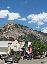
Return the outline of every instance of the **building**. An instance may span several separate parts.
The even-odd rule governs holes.
[[[8,52],[8,43],[10,43],[10,41],[0,41],[0,55],[3,54],[7,54]]]
[[[10,46],[12,50],[13,49],[15,51],[21,51],[21,48],[24,46],[25,42],[18,42],[16,39],[15,42],[14,40]]]
[[[25,42],[19,42],[16,40],[14,41],[0,41],[0,55],[3,54],[9,54],[12,48],[14,51],[21,51],[21,48],[24,46]]]

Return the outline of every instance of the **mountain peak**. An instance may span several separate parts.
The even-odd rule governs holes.
[[[0,38],[2,37],[1,36],[6,38],[9,40],[9,38],[10,40],[12,36],[13,40],[18,39],[21,35],[22,37],[26,36],[30,37],[31,41],[33,39],[34,41],[34,37],[36,40],[36,38],[42,40],[40,41],[46,42],[47,40],[47,34],[45,34],[41,32],[36,30],[30,29],[29,28],[19,24],[15,24],[11,23],[12,24],[8,23],[7,25],[3,26],[2,31],[1,33],[0,31],[0,35],[1,35]]]

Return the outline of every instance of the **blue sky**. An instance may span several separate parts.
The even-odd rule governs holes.
[[[34,29],[35,30],[41,31],[45,33],[47,33],[47,0],[0,0],[0,26],[4,25],[5,24],[10,21],[12,21],[18,23],[22,25],[27,26],[30,28]]]

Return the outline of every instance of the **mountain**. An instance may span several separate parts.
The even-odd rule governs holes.
[[[0,41],[3,40],[13,40],[18,39],[23,39],[27,37],[28,40],[40,39],[42,42],[46,42],[47,44],[47,34],[46,33],[42,33],[42,32],[36,30],[30,29],[28,27],[18,24],[11,24],[7,23],[9,24],[5,25],[1,28],[0,29]],[[22,37],[23,38],[21,38],[21,37]]]

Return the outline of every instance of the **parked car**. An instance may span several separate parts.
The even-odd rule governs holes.
[[[4,54],[2,55],[1,56],[2,61],[3,59],[7,58],[8,55]]]
[[[4,59],[6,64],[8,62],[14,63],[13,62],[12,57],[8,57]]]
[[[14,52],[14,50],[12,54],[11,52],[11,54],[7,56],[8,57],[4,59],[6,63],[9,62],[14,63],[18,63],[21,57],[20,54],[20,52],[18,51]]]
[[[6,64],[8,62],[14,63],[18,63],[19,62],[19,58],[18,58],[13,55],[11,55],[4,59]]]

